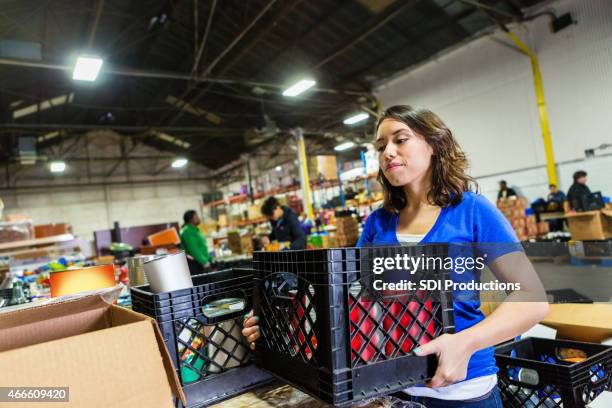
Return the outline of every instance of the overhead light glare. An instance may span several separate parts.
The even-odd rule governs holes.
[[[346,125],[350,125],[366,120],[370,116],[366,113],[361,113],[357,114],[346,119],[342,122]]]
[[[72,76],[73,80],[85,81],[89,81],[91,82],[96,80],[101,68],[103,64],[103,60],[98,57],[89,57],[81,56],[77,58],[77,59]]]
[[[300,94],[313,87],[316,83],[316,81],[309,79],[303,79],[301,80],[285,90],[282,94],[283,96],[294,97]]]
[[[334,150],[337,151],[343,151],[348,150],[354,147],[355,145],[355,143],[351,141],[350,141],[338,145],[334,147]]]
[[[62,161],[55,161],[50,163],[50,171],[53,173],[61,173],[65,171],[66,167],[66,163]]]
[[[185,166],[188,162],[188,160],[184,158],[179,158],[173,161],[171,166],[174,168],[180,168]]]

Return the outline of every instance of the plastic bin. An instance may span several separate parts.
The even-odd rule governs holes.
[[[584,407],[604,391],[612,389],[612,347],[600,344],[554,339],[528,338],[520,341],[507,343],[496,348],[495,357],[499,368],[498,381],[504,407],[553,407],[580,408]],[[565,361],[560,357],[561,349],[575,349],[585,351],[587,358],[582,362],[573,362]]]
[[[241,333],[243,317],[252,307],[253,270],[236,269],[220,271],[192,277],[194,288],[156,294],[150,293],[148,284],[131,288],[132,304],[133,310],[155,318],[160,328],[187,397],[188,407],[197,407],[206,406],[237,395],[272,381],[274,377],[252,365],[251,352]]]
[[[427,250],[423,247],[379,247],[375,248],[352,248],[304,251],[255,252],[253,263],[256,274],[254,297],[254,308],[262,333],[255,352],[257,364],[299,389],[325,402],[338,406],[348,405],[361,400],[397,391],[432,378],[438,363],[435,356],[417,357],[412,352],[414,348],[445,332],[454,331],[451,293],[444,291],[431,292],[417,291],[395,298],[382,297],[367,289],[371,278],[371,262],[374,257],[387,257],[403,254],[414,256]],[[447,271],[428,271],[428,279],[445,279]]]

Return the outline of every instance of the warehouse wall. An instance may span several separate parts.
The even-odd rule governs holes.
[[[76,189],[49,189],[39,190],[27,189],[17,190],[1,193],[5,204],[5,214],[16,213],[27,213],[36,224],[63,222],[71,222],[75,234],[85,239],[93,239],[93,231],[101,229],[111,228],[114,221],[119,221],[122,226],[131,226],[169,222],[182,222],[182,214],[189,209],[200,209],[201,193],[209,191],[208,185],[201,182],[160,182],[138,185],[125,185],[93,187],[80,187]]]
[[[488,195],[497,189],[496,181],[503,178],[532,198],[545,194],[547,189],[545,160],[529,59],[511,46],[504,33],[497,32],[474,41],[393,79],[378,88],[377,93],[383,105],[404,104],[429,108],[440,114],[451,128],[471,159],[473,175],[481,181],[484,192]],[[584,161],[584,150],[612,142],[612,116],[610,112],[609,95],[612,83],[612,2],[604,0],[562,0],[550,3],[558,15],[570,11],[579,23],[556,34],[551,34],[548,17],[543,17],[512,29],[538,54],[541,66],[560,185],[565,190],[571,185],[571,173],[580,167],[590,173],[590,188],[612,195],[612,183],[607,175],[612,174],[612,155]],[[610,149],[599,153],[611,153]]]

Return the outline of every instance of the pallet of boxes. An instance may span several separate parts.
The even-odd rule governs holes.
[[[522,198],[511,197],[513,198],[503,199],[497,201],[497,207],[508,220],[515,232],[519,240],[523,241],[531,239],[535,239],[540,236],[547,234],[549,231],[549,226],[547,222],[537,222],[535,215],[526,215],[526,200]]]
[[[335,216],[336,227],[335,240],[338,247],[354,246],[359,238],[358,222],[356,217],[354,217],[352,212],[348,211],[336,211]]]

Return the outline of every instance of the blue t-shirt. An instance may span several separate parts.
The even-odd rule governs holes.
[[[422,240],[420,244],[433,243],[510,243],[514,244],[518,243],[516,235],[510,224],[497,208],[483,196],[472,192],[465,192],[459,205],[443,207],[433,226]],[[399,244],[396,233],[399,216],[381,208],[374,211],[367,219],[357,246]],[[479,300],[472,301],[454,301],[454,309],[455,331],[460,331],[475,325],[484,319],[483,313],[479,310],[480,304]],[[493,347],[489,347],[473,354],[469,362],[466,380],[487,375],[495,374],[498,370],[495,363]],[[503,250],[499,250],[499,246],[490,245],[490,248],[497,248],[497,253],[493,250],[488,252],[487,263],[504,254],[518,249],[516,245],[502,246]]]

